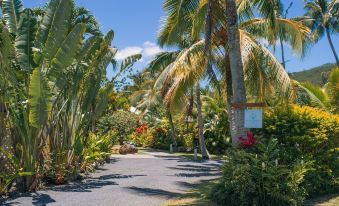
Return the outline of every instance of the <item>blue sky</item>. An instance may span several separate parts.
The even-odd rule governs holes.
[[[161,50],[156,44],[156,39],[161,19],[164,15],[162,8],[163,0],[76,0],[77,4],[84,6],[94,14],[101,24],[103,31],[107,32],[109,29],[113,29],[115,32],[114,46],[118,47],[120,51],[117,58],[120,59],[134,53],[139,52],[143,54],[143,59],[136,64],[136,69],[141,70],[154,55]],[[308,51],[307,56],[302,59],[294,54],[289,50],[287,44],[286,59],[288,60],[287,67],[289,72],[299,71],[326,63],[331,62],[335,62],[326,37],[325,37]],[[303,8],[303,0],[293,0],[293,6],[290,10],[288,17],[300,16],[304,13]],[[48,0],[23,0],[25,7],[30,7],[45,4]],[[339,35],[333,36],[334,45],[339,53]],[[277,47],[276,56],[280,59],[279,47]],[[292,0],[282,0],[287,6]]]

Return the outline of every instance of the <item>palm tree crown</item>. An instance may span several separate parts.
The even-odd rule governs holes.
[[[339,33],[339,0],[310,0],[312,1],[307,1],[305,7],[306,11],[306,15],[309,19],[310,28],[312,29],[313,33],[314,41],[317,41],[326,34],[333,53],[334,54],[337,66],[339,66],[339,61],[338,56],[335,50],[331,37],[331,33]]]

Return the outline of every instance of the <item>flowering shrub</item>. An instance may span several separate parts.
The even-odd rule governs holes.
[[[143,124],[143,125],[137,128],[136,128],[135,132],[138,134],[141,134],[147,132],[148,128],[149,127],[145,124]]]
[[[153,136],[152,130],[149,129],[148,125],[144,124],[137,128],[136,128],[135,132],[130,136],[130,139],[138,146],[148,147],[152,147],[154,143],[155,139],[154,134]]]
[[[314,170],[310,171],[306,176],[305,186],[308,192],[312,196],[317,196],[326,193],[331,193],[339,190],[338,182],[339,166],[338,168],[339,129],[339,115],[333,115],[321,110],[306,106],[302,107],[295,105],[289,107],[291,108],[274,110],[266,112],[264,119],[264,124],[263,129],[258,130],[254,133],[264,139],[277,138],[279,144],[285,151],[281,161],[289,163],[302,158],[306,161],[315,161]]]

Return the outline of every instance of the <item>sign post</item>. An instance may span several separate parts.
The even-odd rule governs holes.
[[[245,110],[245,128],[262,128],[263,124],[263,110],[261,109],[252,109],[248,110],[249,109]]]
[[[232,104],[232,107],[238,109],[245,109],[245,113],[244,124],[245,128],[262,128],[263,126],[263,108],[266,107],[266,103],[238,103],[236,104]],[[262,109],[249,109],[251,108],[260,108]]]

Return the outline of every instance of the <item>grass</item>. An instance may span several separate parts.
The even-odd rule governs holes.
[[[202,184],[195,189],[185,194],[184,194],[178,198],[167,201],[163,206],[219,206],[208,199],[208,195],[210,192],[212,188],[216,183],[217,182],[207,182],[203,184]]]

